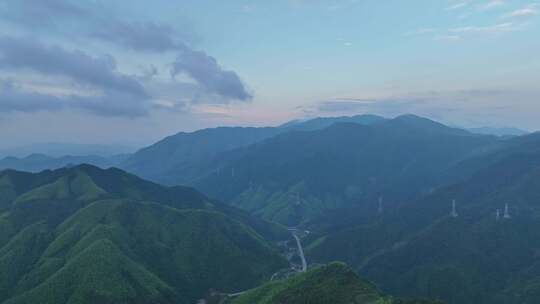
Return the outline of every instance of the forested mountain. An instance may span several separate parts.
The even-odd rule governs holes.
[[[0,177],[0,303],[192,303],[212,290],[223,295],[261,286],[231,300],[232,304],[251,303],[349,303],[361,299],[359,303],[426,303],[431,302],[399,300],[399,297],[423,297],[444,300],[451,304],[512,304],[535,303],[540,296],[540,191],[540,133],[510,138],[475,134],[412,115],[388,119],[366,115],[353,117],[321,118],[304,122],[292,122],[276,128],[218,128],[174,135],[136,153],[122,164],[131,171],[167,184],[188,184],[205,193],[183,186],[164,187],[117,169],[102,170],[87,164],[32,174],[11,170],[1,171]],[[382,293],[341,264],[323,266],[286,280],[267,282],[276,271],[289,267],[288,260],[273,245],[292,236],[283,226],[295,226],[307,233],[302,242],[310,264],[344,261],[357,273],[380,287]],[[34,168],[37,172],[42,156],[32,156]],[[451,216],[453,199],[456,203],[457,216]],[[505,218],[506,203],[510,218]]]
[[[255,128],[249,127],[224,127],[205,129],[190,133],[181,132],[166,138],[150,146],[138,151],[121,164],[121,168],[150,180],[169,185],[192,184],[212,173],[216,168],[214,162],[221,153],[254,144],[282,133],[294,130],[319,130],[338,122],[348,122],[366,125],[377,123],[386,120],[381,117],[373,115],[359,115],[350,117],[339,117],[317,118],[301,122],[295,121],[276,127]]]
[[[197,179],[206,175],[211,168],[210,164],[218,153],[255,143],[280,133],[281,129],[271,128],[260,128],[220,127],[222,128],[205,129],[191,133],[182,132],[168,137],[148,147],[139,150],[123,163],[121,167],[128,171],[153,181],[169,185],[188,184]]]
[[[381,195],[388,204],[397,205],[430,192],[442,185],[462,176],[447,174],[448,170],[464,160],[498,146],[501,140],[491,136],[476,135],[460,129],[451,128],[421,117],[408,115],[370,125],[351,123],[338,123],[322,130],[289,132],[281,134],[257,144],[225,153],[215,163],[216,169],[213,174],[197,182],[195,186],[211,196],[230,202],[234,205],[270,220],[290,225],[296,225],[323,215],[326,211],[355,205],[363,207],[364,211],[377,209],[375,202]]]
[[[371,221],[356,215],[356,211],[348,210],[312,223],[312,227],[321,229],[312,235],[306,250],[309,258],[320,262],[338,260],[349,262],[354,269],[379,285],[386,291],[398,295],[410,295],[442,298],[450,303],[536,303],[540,297],[540,190],[540,144],[537,133],[508,142],[497,151],[486,154],[484,158],[476,157],[466,162],[481,161],[480,169],[465,181],[438,190],[427,196],[393,210],[388,208],[380,215],[373,214]],[[457,217],[451,216],[452,200],[457,202]],[[509,218],[504,217],[507,203]]]
[[[183,187],[166,188],[140,179],[117,169],[104,170],[86,165],[33,174],[9,170],[0,173],[0,303],[191,303],[212,288],[228,292],[234,292],[254,287],[279,269],[289,265],[279,254],[266,239],[279,238],[288,232],[277,226],[252,218],[242,212],[213,201],[192,189]]]

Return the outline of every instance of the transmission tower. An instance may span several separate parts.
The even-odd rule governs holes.
[[[458,215],[456,209],[456,202],[454,199],[452,202],[452,206],[451,217],[458,217]]]
[[[510,219],[511,217],[509,213],[509,208],[508,204],[509,203],[505,204],[505,206],[503,218],[506,219]]]

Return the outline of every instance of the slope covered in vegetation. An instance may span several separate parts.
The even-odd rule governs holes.
[[[520,147],[514,147],[511,153],[507,148],[483,161],[482,168],[465,182],[440,189],[432,194],[394,210],[387,210],[381,215],[369,221],[358,220],[355,225],[352,215],[346,225],[336,224],[313,234],[307,244],[306,252],[310,259],[317,261],[343,260],[387,291],[400,295],[417,295],[442,298],[450,303],[535,303],[540,293],[538,282],[539,277],[540,227],[540,155],[532,143],[533,138],[519,139]],[[452,217],[450,213],[452,199],[457,201],[457,217]],[[510,218],[504,218],[504,210],[507,203]]]
[[[280,228],[249,217],[241,212],[212,201],[192,189],[180,187],[166,188],[140,179],[117,169],[103,170],[88,165],[33,174],[10,171],[0,172],[0,303],[191,303],[212,288],[232,292],[254,287],[280,268],[286,267],[287,263],[257,231],[277,238],[283,232]],[[249,223],[256,223],[253,229]]]
[[[303,304],[307,303],[312,304],[424,304],[435,304],[440,302],[424,300],[401,300],[386,296],[377,290],[375,286],[368,282],[360,279],[355,273],[344,264],[340,263],[332,263],[328,265],[317,267],[307,272],[285,280],[268,283],[245,294],[231,301],[230,304]]]

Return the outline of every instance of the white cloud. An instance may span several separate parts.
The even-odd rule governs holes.
[[[421,28],[416,30],[408,32],[404,35],[409,36],[414,36],[418,35],[431,34],[437,32],[437,29],[431,28]]]
[[[438,41],[455,42],[462,40],[462,37],[458,35],[439,35],[435,37],[434,40]]]
[[[506,1],[502,0],[491,0],[487,2],[481,5],[480,4],[480,9],[487,10],[502,6],[506,4]]]
[[[500,23],[495,25],[487,26],[470,26],[454,28],[450,29],[449,32],[454,33],[461,33],[466,34],[464,33],[479,34],[494,34],[510,32],[518,30],[519,26],[518,26],[511,22],[507,22],[505,23]]]
[[[459,3],[455,3],[446,8],[446,10],[455,10],[462,9],[468,6],[470,4],[467,2],[457,2]]]
[[[504,16],[506,18],[510,18],[525,17],[537,15],[539,13],[539,9],[540,5],[538,3],[534,3],[526,6],[520,9],[515,10],[509,13]]]

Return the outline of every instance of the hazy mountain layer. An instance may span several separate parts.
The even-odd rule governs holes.
[[[72,156],[52,157],[41,154],[33,154],[23,158],[7,157],[0,160],[0,170],[9,169],[31,172],[39,172],[45,170],[53,170],[68,166],[74,166],[82,164],[90,164],[102,168],[108,168],[116,166],[129,157],[128,155],[118,155],[107,157],[88,155],[90,156]]]
[[[181,132],[166,138],[150,146],[138,151],[121,165],[121,167],[142,177],[161,183],[170,185],[191,184],[215,171],[218,165],[215,164],[216,157],[221,153],[260,142],[279,134],[294,130],[316,130],[325,128],[337,122],[349,122],[367,125],[385,121],[382,117],[371,115],[360,115],[349,117],[340,117],[318,118],[301,122],[296,121],[285,124],[279,127],[252,128],[232,127],[225,127],[205,129],[190,133]]]

